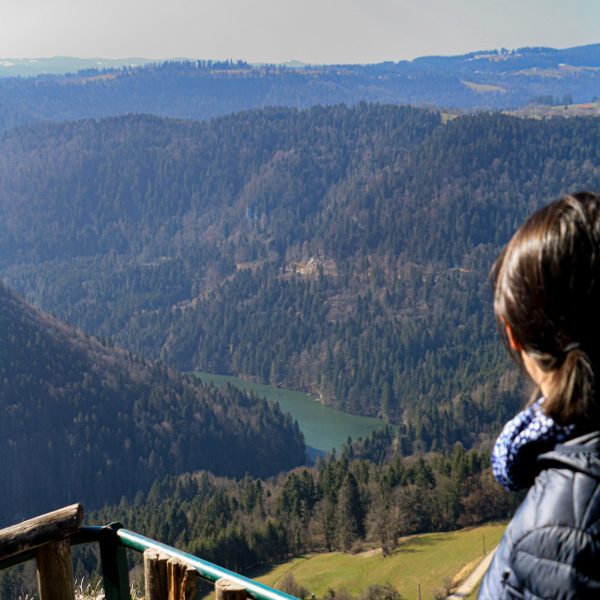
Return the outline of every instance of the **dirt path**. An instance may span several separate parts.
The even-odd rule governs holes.
[[[478,565],[464,582],[459,587],[456,591],[447,597],[446,600],[460,600],[469,596],[473,591],[482,578],[485,572],[489,566],[496,550],[495,547]]]

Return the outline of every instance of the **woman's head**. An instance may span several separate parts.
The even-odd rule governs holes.
[[[600,379],[596,380],[600,373],[600,197],[586,191],[571,196],[567,196],[537,211],[520,227],[496,262],[493,269],[495,313],[502,331],[506,328],[513,341],[512,345],[519,355],[524,352],[546,376],[544,411],[562,424],[587,420],[597,422],[600,416]]]

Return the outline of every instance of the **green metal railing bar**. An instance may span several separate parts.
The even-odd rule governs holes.
[[[244,588],[248,596],[257,600],[297,600],[295,597],[274,589],[209,562],[156,541],[134,532],[121,528],[116,530],[116,534],[124,546],[142,552],[148,549],[154,550],[170,557],[175,558],[187,564],[195,569],[203,579],[213,583],[220,579],[225,578],[238,584]]]
[[[248,596],[256,600],[299,600],[295,597],[274,589],[224,568],[137,533],[128,530],[118,523],[114,523],[107,526],[85,526],[70,537],[71,545],[77,545],[98,542],[100,547],[100,554],[103,576],[103,582],[106,600],[130,600],[126,548],[143,553],[148,548],[193,567],[202,579],[212,583],[224,578],[236,583],[245,589]],[[0,570],[36,558],[36,550],[31,550],[0,562]]]

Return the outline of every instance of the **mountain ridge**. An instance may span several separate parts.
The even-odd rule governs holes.
[[[3,522],[36,514],[72,501],[81,501],[93,508],[147,490],[157,477],[207,467],[217,473],[240,477],[247,472],[270,475],[304,463],[304,444],[298,427],[276,407],[232,388],[220,389],[202,385],[163,366],[134,358],[124,350],[109,348],[67,325],[27,305],[0,282],[0,446],[3,458],[0,464],[0,476],[5,485],[0,507]]]
[[[451,57],[421,57],[410,61],[386,62],[369,65],[314,65],[290,68],[279,65],[251,65],[243,61],[169,61],[133,68],[90,70],[64,75],[45,75],[33,78],[0,78],[0,131],[20,125],[48,120],[57,121],[113,116],[131,113],[147,113],[178,118],[203,120],[226,114],[276,105],[303,108],[315,105],[355,104],[360,101],[428,106],[457,110],[495,109],[503,110],[520,108],[541,98],[567,98],[576,103],[592,101],[600,96],[600,43],[563,49],[522,49],[515,51],[482,51]]]

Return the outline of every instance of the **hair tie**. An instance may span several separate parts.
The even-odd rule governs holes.
[[[563,350],[563,354],[567,354],[571,351],[577,349],[581,347],[581,344],[578,342],[570,342]]]

